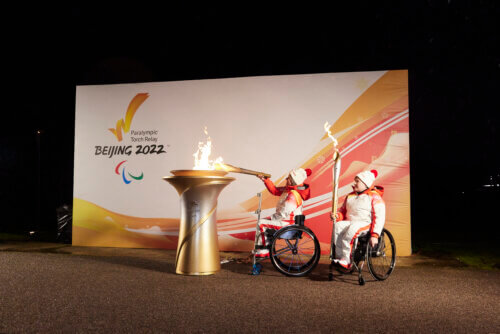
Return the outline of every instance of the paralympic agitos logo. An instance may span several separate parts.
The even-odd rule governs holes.
[[[123,180],[125,184],[129,184],[134,180],[138,181],[143,179],[144,175],[143,171],[139,176],[137,176],[132,174],[128,172],[126,172],[126,167],[125,162],[126,164],[127,160],[124,160],[119,163],[115,168],[115,173],[122,176],[122,180]],[[128,176],[130,179],[127,178],[127,174]],[[121,168],[121,173],[120,171]]]

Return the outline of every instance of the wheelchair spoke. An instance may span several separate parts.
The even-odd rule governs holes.
[[[303,266],[304,262],[302,262],[302,257],[301,259],[300,253],[297,253],[298,260]]]
[[[304,241],[301,243],[302,245],[312,242],[313,242],[315,241],[311,238],[308,238],[308,240]]]
[[[305,259],[304,261],[303,259],[303,264],[305,265],[309,265],[311,264],[311,260],[315,257],[311,255],[313,254],[310,254],[298,253],[298,256],[302,255]]]
[[[307,254],[299,252],[297,253],[300,257],[300,255],[307,257],[312,257],[311,254]]]
[[[285,240],[290,249],[291,250],[297,249],[296,248],[296,246],[293,246],[290,242],[289,240]]]
[[[306,254],[298,252],[297,254],[285,254],[275,255],[273,256],[287,266],[287,271],[290,273],[295,272],[299,272],[305,268],[307,268],[311,263],[312,258],[311,254]]]
[[[290,263],[290,265],[288,271],[289,272],[290,272],[293,265],[293,257],[294,257],[292,254],[292,259]]]
[[[288,247],[287,248],[283,248],[279,250],[278,249],[275,253],[277,254],[275,255],[280,255],[290,250]]]
[[[298,249],[316,249],[313,247],[301,247]]]
[[[304,263],[301,258],[298,252],[296,255],[297,267],[301,267],[305,264]]]

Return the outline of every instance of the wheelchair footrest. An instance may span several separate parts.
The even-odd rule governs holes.
[[[262,265],[258,263],[257,263],[253,265],[251,275],[259,275],[261,273],[262,269]]]

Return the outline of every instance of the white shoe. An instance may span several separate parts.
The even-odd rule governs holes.
[[[270,250],[257,250],[257,251],[254,256],[258,258],[266,258],[270,256],[269,251]]]
[[[350,269],[351,267],[351,265],[347,260],[343,259],[333,259],[332,262],[333,263],[338,265],[346,269]]]
[[[337,263],[344,268],[348,270],[351,268],[351,263],[344,259],[342,259],[337,262]]]

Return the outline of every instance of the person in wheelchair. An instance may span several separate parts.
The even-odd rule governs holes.
[[[266,230],[271,228],[277,230],[294,223],[294,216],[302,214],[303,202],[310,198],[310,186],[304,182],[311,173],[310,169],[297,168],[291,171],[286,179],[286,186],[282,187],[275,187],[274,183],[268,178],[262,176],[258,176],[264,183],[269,192],[276,196],[281,196],[276,207],[276,212],[269,217],[259,220],[255,240],[255,248],[253,252],[256,258],[260,258],[269,257],[269,241],[266,237]]]
[[[383,192],[383,187],[373,185],[378,174],[375,169],[370,171],[364,171],[356,175],[354,179],[353,192],[347,195],[342,206],[337,213],[334,229],[335,258],[333,263],[347,270],[351,270],[351,255],[353,245],[356,238],[362,235],[370,233],[370,245],[375,248],[385,223],[385,216],[386,210],[385,203],[382,198]],[[333,220],[332,213],[330,218]]]

